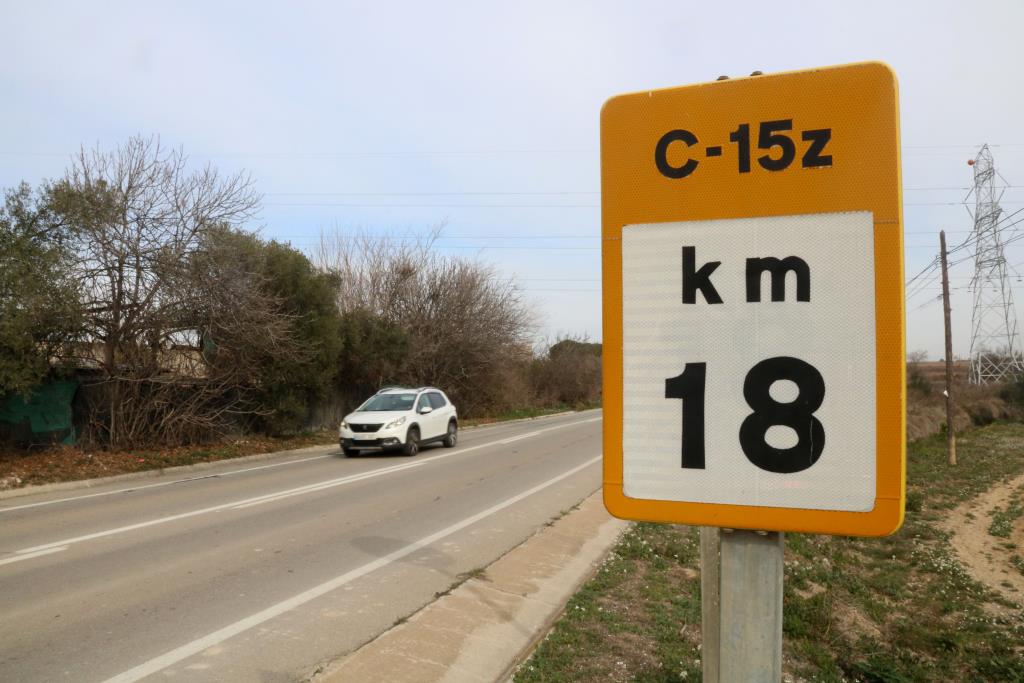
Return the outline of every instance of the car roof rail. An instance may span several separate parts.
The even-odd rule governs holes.
[[[377,394],[382,393],[386,391],[393,390],[411,390],[413,388],[402,385],[389,385],[382,387],[376,392]]]

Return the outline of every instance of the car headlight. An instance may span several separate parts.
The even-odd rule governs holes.
[[[348,425],[347,421],[343,420],[341,423],[340,427],[343,429],[349,429],[349,423]]]
[[[385,429],[389,429],[400,426],[406,422],[406,415],[396,419],[390,422],[385,425]]]

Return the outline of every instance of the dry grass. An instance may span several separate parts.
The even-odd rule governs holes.
[[[944,387],[944,366],[940,363],[910,363],[907,368],[908,386],[907,409],[907,438],[912,441],[943,432],[946,422]],[[1019,419],[1024,416],[1021,406],[1009,403],[1002,397],[1008,387],[1001,385],[978,386],[967,382],[967,366],[965,362],[958,362],[954,374],[953,394],[954,400],[954,428],[959,432],[973,426],[982,426],[997,420]]]
[[[12,450],[0,451],[0,490],[57,482],[72,481],[223,460],[250,455],[335,443],[336,435],[332,432],[320,432],[284,438],[251,437],[198,446],[143,450],[87,451],[68,446],[58,446],[40,450]]]

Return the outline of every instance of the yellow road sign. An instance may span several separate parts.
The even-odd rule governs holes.
[[[604,499],[609,512],[622,518],[726,527],[857,535],[885,535],[899,527],[903,518],[905,469],[904,283],[897,85],[892,71],[881,63],[863,63],[614,96],[601,112],[604,389]]]

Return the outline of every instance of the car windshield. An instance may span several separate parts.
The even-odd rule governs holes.
[[[379,394],[374,396],[357,409],[357,412],[374,411],[406,411],[412,408],[416,395],[415,393],[403,393],[399,394]]]

